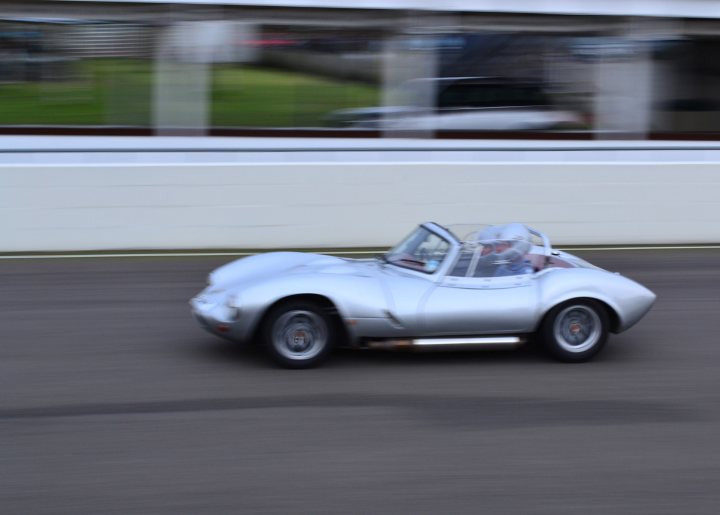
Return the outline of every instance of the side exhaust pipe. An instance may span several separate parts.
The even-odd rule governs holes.
[[[520,346],[526,342],[526,338],[515,336],[490,336],[486,337],[435,338],[405,339],[381,340],[367,342],[367,347],[371,349],[402,350],[437,350],[441,349],[452,350],[460,350],[486,348],[510,348]]]

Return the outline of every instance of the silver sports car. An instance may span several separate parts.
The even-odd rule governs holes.
[[[206,289],[191,300],[192,311],[199,324],[211,333],[235,341],[260,341],[279,364],[291,368],[307,368],[321,363],[335,347],[428,349],[482,346],[519,345],[535,335],[554,358],[569,362],[588,361],[603,348],[609,332],[619,333],[633,326],[648,312],[657,297],[647,288],[621,275],[603,270],[569,253],[553,249],[545,235],[520,223],[490,226],[444,226],[425,222],[389,251],[373,259],[352,259],[300,252],[274,252],[238,259],[211,272]]]

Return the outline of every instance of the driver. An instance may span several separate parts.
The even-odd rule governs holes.
[[[492,253],[492,262],[494,266],[494,276],[504,276],[528,274],[534,272],[531,262],[525,258],[532,246],[529,232],[523,224],[517,223],[512,223],[505,225],[488,227],[479,234],[478,238],[485,247],[482,252],[483,256]]]

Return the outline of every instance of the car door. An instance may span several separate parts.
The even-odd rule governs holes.
[[[437,283],[420,307],[425,333],[429,335],[462,335],[516,333],[530,332],[534,327],[538,311],[538,285],[533,272],[502,276],[493,276],[492,270],[479,277],[464,275],[463,270],[456,267],[455,272],[451,271],[443,280]]]

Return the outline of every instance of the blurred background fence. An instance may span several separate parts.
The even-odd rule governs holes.
[[[506,137],[569,139],[627,138],[640,139],[715,139],[720,131],[720,65],[715,57],[720,49],[720,14],[711,0],[683,1],[581,3],[556,0],[536,5],[530,2],[457,1],[446,7],[417,0],[398,2],[266,1],[58,1],[0,2],[0,131],[7,134],[162,134],[289,135],[365,137],[390,136],[473,138]]]

